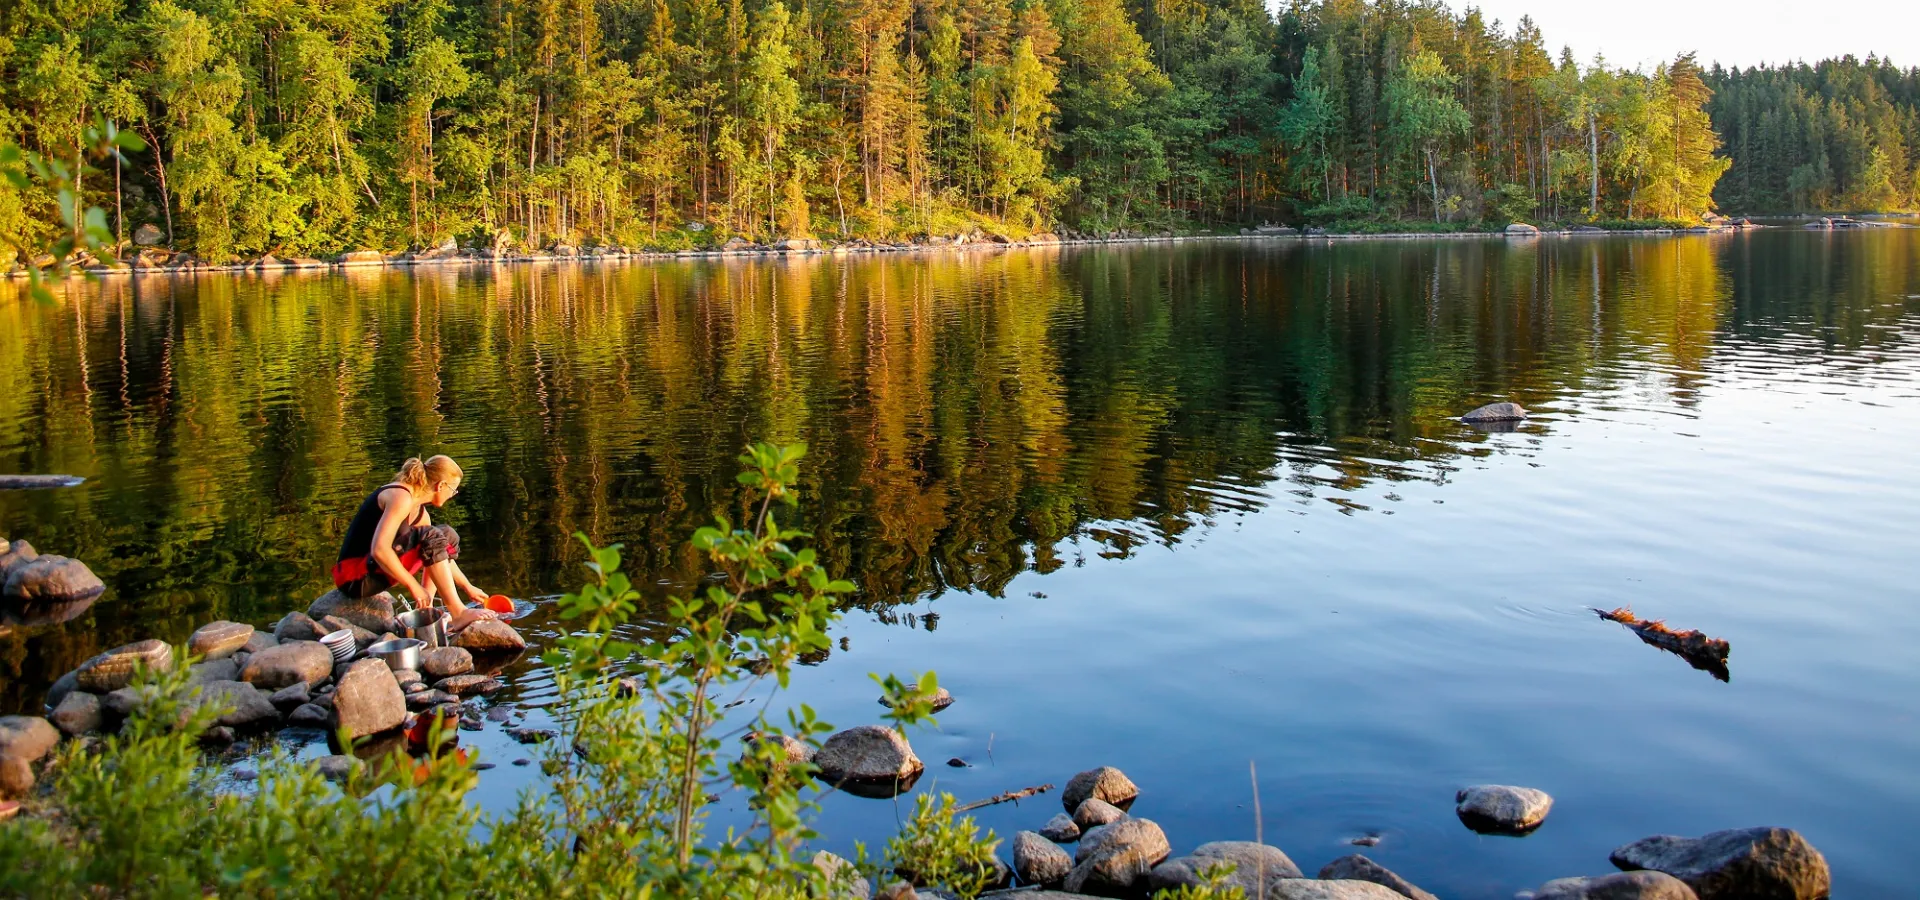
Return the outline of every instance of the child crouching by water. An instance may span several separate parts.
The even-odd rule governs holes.
[[[431,607],[436,596],[443,598],[451,617],[447,628],[454,632],[480,619],[498,617],[484,607],[488,594],[471,583],[454,561],[459,552],[459,537],[449,525],[432,525],[427,507],[441,507],[458,493],[464,473],[452,459],[441,454],[425,461],[409,458],[393,480],[366,497],[349,525],[332,575],[335,586],[350,597],[367,598],[395,587],[402,588],[418,610]],[[462,592],[476,604],[470,608],[460,601]]]

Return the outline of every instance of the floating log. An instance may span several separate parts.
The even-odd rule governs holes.
[[[1006,792],[987,799],[969,803],[956,808],[955,812],[964,812],[1027,798],[1052,790],[1054,786],[1050,783],[1023,789]]]
[[[21,490],[59,488],[76,486],[84,482],[84,478],[67,475],[0,475],[0,490]]]
[[[1710,637],[1697,630],[1677,631],[1667,626],[1663,620],[1643,620],[1637,617],[1629,607],[1621,607],[1608,611],[1592,609],[1600,618],[1624,625],[1630,629],[1646,643],[1680,656],[1695,668],[1709,672],[1722,681],[1730,680],[1728,665],[1730,646],[1727,641]]]

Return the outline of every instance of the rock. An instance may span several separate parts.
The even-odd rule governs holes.
[[[413,685],[419,685],[424,683],[423,677],[419,672],[409,669],[392,670],[394,679],[404,690]]]
[[[36,762],[48,755],[60,740],[60,733],[52,723],[42,717],[11,715],[0,717],[0,760],[30,763]]]
[[[50,687],[46,701],[47,709],[57,708],[67,695],[76,690],[78,686],[78,673],[76,669],[62,676]]]
[[[1524,223],[1515,222],[1507,226],[1504,233],[1510,236],[1537,236],[1541,231],[1535,226]]]
[[[0,800],[23,797],[32,789],[36,779],[30,763],[23,760],[0,756]]]
[[[954,698],[946,688],[937,688],[932,700],[932,711],[937,713],[952,705]],[[880,697],[879,703],[890,708],[892,705],[887,697]],[[910,692],[918,691],[918,684],[910,684],[905,687]]]
[[[1552,807],[1552,798],[1545,792],[1530,788],[1504,785],[1475,785],[1459,790],[1456,795],[1456,814],[1469,828],[1484,833],[1524,834],[1540,827]]]
[[[1653,870],[1675,876],[1692,888],[1701,900],[1729,900],[1736,897],[1757,900],[1812,900],[1829,896],[1832,878],[1824,856],[1793,830],[1774,826],[1718,831],[1696,839],[1665,835],[1646,838],[1613,850],[1610,860],[1624,870]]]
[[[98,694],[110,693],[130,685],[137,667],[143,666],[154,671],[171,671],[173,666],[172,648],[163,641],[149,639],[109,650],[83,663],[77,671],[77,685],[82,690]]]
[[[810,239],[789,238],[778,241],[773,245],[773,249],[785,252],[806,252],[819,250],[820,246],[818,241]]]
[[[1527,419],[1530,415],[1528,411],[1519,405],[1511,402],[1501,402],[1484,405],[1473,410],[1461,417],[1462,422],[1473,423],[1516,421]]]
[[[70,736],[77,736],[99,730],[103,723],[104,714],[99,696],[81,691],[72,691],[66,695],[49,716],[49,720],[61,731]]]
[[[1300,869],[1284,852],[1272,846],[1253,842],[1224,841],[1203,844],[1190,855],[1163,861],[1149,873],[1149,888],[1155,891],[1179,889],[1184,886],[1201,887],[1207,884],[1205,873],[1216,868],[1228,871],[1224,879],[1224,885],[1240,888],[1248,897],[1273,896],[1279,880],[1304,878]],[[1267,887],[1262,888],[1263,877]]]
[[[389,631],[396,632],[400,630],[396,617],[394,597],[385,592],[366,598],[352,598],[337,589],[322,595],[311,603],[305,615],[316,621],[329,616],[337,617],[363,629],[374,635]]]
[[[458,703],[458,697],[450,692],[439,690],[427,690],[406,695],[406,703],[410,709],[419,710],[426,709],[446,703]]]
[[[284,712],[289,712],[309,703],[311,698],[309,687],[306,682],[301,681],[275,691],[269,698],[269,702],[276,708]]]
[[[362,659],[351,664],[338,682],[333,709],[335,727],[348,738],[356,738],[397,728],[404,723],[407,713],[405,698],[385,662],[375,659]]]
[[[250,684],[238,681],[215,681],[201,685],[199,697],[190,704],[195,709],[211,707],[223,710],[215,720],[215,726],[242,728],[269,720],[277,722],[280,714],[273,704]]]
[[[277,642],[283,643],[291,641],[316,641],[327,632],[310,617],[303,613],[293,612],[283,617],[275,627],[273,635]]]
[[[1073,823],[1083,831],[1110,824],[1127,817],[1126,813],[1113,805],[1097,798],[1089,798],[1074,812]]]
[[[872,893],[871,886],[850,861],[826,851],[820,851],[815,854],[810,862],[824,873],[832,886],[828,896],[840,900],[869,900]]]
[[[146,223],[137,227],[133,234],[133,241],[135,245],[143,247],[152,247],[161,244],[165,239],[165,233],[157,226],[151,223]]]
[[[473,670],[473,661],[470,651],[460,647],[438,647],[426,651],[423,656],[422,668],[427,676],[438,679],[456,675],[467,674]],[[417,675],[414,680],[420,680]]]
[[[1366,881],[1343,880],[1284,879],[1274,883],[1274,888],[1266,895],[1269,900],[1405,900],[1401,895],[1386,887]]]
[[[122,688],[105,694],[102,698],[102,705],[109,715],[117,719],[123,720],[133,715],[144,705],[145,699],[142,693],[132,688]]]
[[[279,641],[272,633],[256,630],[244,645],[243,650],[249,654],[256,654],[264,650],[278,645]]]
[[[385,257],[380,251],[363,249],[342,253],[337,260],[343,265],[370,265],[384,263]]]
[[[327,707],[314,703],[309,702],[297,707],[288,715],[287,724],[292,727],[310,727],[324,729],[330,729],[331,713]]]
[[[317,624],[328,633],[332,633],[345,630],[352,635],[356,649],[363,650],[377,640],[374,633],[342,618],[337,616],[327,616],[316,620]]]
[[[103,583],[83,562],[58,555],[42,555],[32,560],[10,567],[6,576],[4,590],[0,592],[6,599],[18,602],[30,601],[59,603],[90,599],[98,596],[106,590]]]
[[[189,638],[187,644],[189,652],[209,660],[224,659],[247,647],[255,631],[254,626],[222,620],[209,623],[199,628]]]
[[[433,686],[440,691],[460,696],[476,693],[485,693],[497,689],[500,685],[498,681],[486,675],[474,674],[464,674],[442,679]]]
[[[746,741],[748,745],[747,754],[757,750],[760,744],[769,743],[778,747],[779,751],[775,756],[775,769],[784,771],[787,766],[812,762],[816,751],[805,742],[786,734],[756,735],[749,735]]]
[[[190,667],[188,680],[190,684],[203,684],[218,681],[237,681],[240,667],[230,658],[196,664]]]
[[[1064,890],[1079,893],[1091,891],[1106,894],[1132,890],[1146,879],[1153,868],[1170,855],[1170,845],[1161,828],[1150,819],[1130,818],[1086,832],[1075,854],[1076,864],[1064,880]]]
[[[0,539],[0,586],[3,586],[13,568],[22,566],[39,558],[39,555],[29,542],[22,540],[14,540],[9,544]]]
[[[1072,857],[1064,850],[1040,834],[1028,831],[1019,831],[1014,837],[1012,850],[1014,872],[1023,884],[1050,884],[1065,879],[1074,866]]]
[[[328,780],[338,782],[345,781],[352,773],[360,768],[363,764],[360,760],[348,755],[335,754],[318,758],[314,764],[319,773]]]
[[[316,641],[300,640],[289,640],[254,654],[240,674],[240,680],[274,691],[302,681],[312,687],[331,676],[334,660],[326,647]]]
[[[1118,768],[1103,767],[1078,773],[1068,782],[1062,793],[1062,800],[1066,810],[1071,813],[1077,811],[1080,805],[1090,798],[1097,798],[1123,809],[1138,796],[1138,788]]]
[[[727,252],[739,252],[752,249],[754,245],[743,237],[736,236],[730,238],[720,246],[720,250]]]
[[[1365,856],[1360,854],[1352,854],[1333,861],[1322,868],[1316,877],[1323,880],[1344,880],[1365,881],[1381,885],[1413,900],[1438,900],[1434,895],[1421,889]]]
[[[1532,900],[1698,900],[1698,896],[1685,882],[1664,873],[1651,871],[1632,871],[1593,877],[1563,878],[1548,882],[1532,894]]]
[[[1075,821],[1073,817],[1065,813],[1061,813],[1056,815],[1040,829],[1039,834],[1057,843],[1072,843],[1080,838],[1082,830]]]
[[[524,649],[527,645],[525,639],[507,623],[496,619],[482,619],[469,624],[454,635],[452,642],[454,646],[472,651],[516,651]]]
[[[876,725],[864,725],[833,734],[814,755],[814,762],[823,777],[831,782],[899,780],[916,776],[925,768],[904,737],[892,729]]]
[[[243,669],[248,661],[251,659],[252,654],[243,650],[236,652],[226,659],[230,661],[239,669]]]

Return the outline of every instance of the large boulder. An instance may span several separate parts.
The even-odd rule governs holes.
[[[1503,785],[1475,785],[1459,790],[1456,795],[1456,814],[1469,828],[1484,833],[1525,834],[1539,827],[1548,815],[1553,801],[1546,792],[1531,788]]]
[[[1137,786],[1118,769],[1111,767],[1103,767],[1075,774],[1062,791],[1062,801],[1068,813],[1075,813],[1087,799],[1096,798],[1123,809],[1137,797],[1139,792]]]
[[[1384,886],[1412,900],[1438,900],[1434,895],[1419,888],[1385,867],[1360,854],[1352,854],[1333,861],[1322,868],[1316,877],[1325,880],[1349,880],[1370,882]]]
[[[291,612],[281,619],[274,628],[273,636],[277,642],[301,641],[314,642],[327,632],[324,628],[308,615],[298,612]]]
[[[455,634],[452,642],[454,646],[476,652],[511,652],[526,649],[526,640],[506,622],[495,619],[483,619],[472,622]]]
[[[240,673],[239,679],[272,692],[299,682],[314,686],[331,675],[333,667],[333,658],[327,648],[316,641],[290,640],[251,655],[245,667]]]
[[[924,765],[914,753],[905,738],[895,730],[877,725],[863,725],[834,734],[816,752],[814,762],[823,777],[831,782],[900,780],[915,777],[924,769]]]
[[[211,708],[221,710],[213,725],[235,728],[242,728],[266,722],[278,722],[279,712],[265,695],[261,694],[253,685],[238,681],[214,681],[201,685],[199,695],[192,705],[196,708]]]
[[[423,654],[422,669],[427,676],[437,679],[473,672],[473,659],[469,650],[459,647],[439,647],[428,650]],[[416,676],[413,681],[422,680]]]
[[[364,659],[352,663],[341,677],[334,693],[334,726],[349,738],[356,738],[397,728],[403,724],[407,715],[405,697],[386,664],[378,659]]]
[[[1460,420],[1467,423],[1485,423],[1519,421],[1528,418],[1530,414],[1524,407],[1512,402],[1499,402],[1481,406],[1463,415]]]
[[[245,648],[255,632],[254,626],[222,620],[203,625],[190,636],[187,643],[189,652],[208,660],[216,660],[228,657]]]
[[[388,631],[399,632],[394,597],[384,592],[365,598],[353,598],[336,589],[321,596],[311,603],[305,615],[317,621],[329,616],[337,617],[377,635]]]
[[[1019,831],[1014,837],[1012,851],[1014,872],[1023,884],[1051,884],[1065,879],[1075,865],[1071,856],[1054,843],[1041,835],[1031,831]]]
[[[1091,892],[1109,896],[1133,891],[1146,881],[1153,868],[1171,854],[1170,844],[1161,828],[1149,819],[1130,818],[1086,832],[1075,855],[1076,864],[1064,880],[1064,890],[1075,893]]]
[[[1533,893],[1520,895],[1530,900],[1698,900],[1698,896],[1685,882],[1664,873],[1651,871],[1616,872],[1605,876],[1565,878],[1550,881]]]
[[[105,591],[105,584],[82,562],[58,555],[42,555],[30,561],[11,567],[6,575],[4,588],[0,594],[11,601],[67,602],[92,599]]]
[[[143,666],[152,671],[171,671],[173,664],[172,648],[164,642],[156,639],[149,639],[110,650],[96,656],[81,665],[76,676],[79,689],[98,694],[110,693],[130,685],[137,668]]]
[[[1736,897],[1757,900],[1814,900],[1828,896],[1831,885],[1830,871],[1823,855],[1794,830],[1777,827],[1759,827],[1713,832],[1697,839],[1665,835],[1646,838],[1613,850],[1610,860],[1623,870],[1653,870],[1675,876],[1688,884],[1702,900],[1729,900]]]
[[[1273,896],[1280,880],[1303,878],[1302,870],[1282,851],[1269,845],[1240,841],[1221,841],[1202,845],[1190,855],[1166,860],[1154,868],[1148,877],[1151,890],[1176,890],[1183,886],[1200,887],[1206,884],[1206,873],[1211,870],[1226,870],[1224,885],[1240,888],[1248,897]]]

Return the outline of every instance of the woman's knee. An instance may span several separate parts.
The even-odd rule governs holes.
[[[422,559],[428,566],[447,561],[457,557],[459,552],[459,538],[457,533],[450,525],[435,525],[425,529],[422,542]]]

